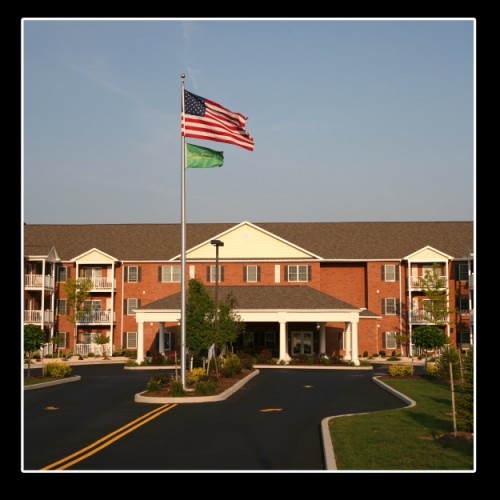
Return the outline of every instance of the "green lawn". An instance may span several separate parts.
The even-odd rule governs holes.
[[[455,437],[453,421],[450,385],[425,378],[417,379],[389,378],[382,379],[385,383],[416,402],[415,406],[406,408],[358,415],[333,418],[329,424],[337,470],[375,471],[475,471],[475,444],[470,434],[460,433]],[[463,422],[458,421],[457,430],[463,429]]]

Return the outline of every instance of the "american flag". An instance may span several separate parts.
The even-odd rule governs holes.
[[[229,143],[252,151],[254,148],[254,140],[245,129],[245,125],[247,118],[241,114],[230,110],[213,101],[184,90],[184,113],[182,113],[181,128],[182,136],[212,141]]]

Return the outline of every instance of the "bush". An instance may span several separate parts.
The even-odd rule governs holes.
[[[435,362],[428,362],[425,368],[425,373],[430,376],[437,377],[438,375],[438,368]]]
[[[172,376],[170,375],[156,374],[151,377],[147,385],[147,391],[156,391],[161,389],[170,385],[172,380]]]
[[[206,381],[208,378],[208,376],[205,369],[200,367],[196,368],[192,368],[194,369],[187,371],[186,376],[186,383],[189,385],[194,385],[201,381]]]
[[[170,391],[170,395],[173,397],[178,397],[183,396],[187,393],[183,387],[182,382],[181,380],[173,379],[170,384],[169,387]]]
[[[242,367],[241,362],[239,358],[236,354],[231,353],[223,360],[222,371],[230,374],[223,376],[229,377],[233,374],[237,374],[242,371]]]
[[[215,394],[217,389],[216,382],[212,380],[201,380],[196,383],[195,388],[195,392],[198,394],[202,395],[206,395]]]
[[[410,376],[413,374],[412,369],[412,367],[408,365],[394,364],[390,366],[389,365],[388,373],[392,376]]]
[[[71,367],[63,362],[50,362],[45,366],[47,376],[52,377],[63,378],[69,376],[71,372]]]

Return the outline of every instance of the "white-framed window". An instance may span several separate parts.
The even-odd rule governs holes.
[[[100,267],[84,267],[82,271],[83,277],[88,278],[94,278],[101,277],[102,275],[102,268]]]
[[[214,265],[210,265],[212,266],[208,266],[208,281],[214,284],[217,280],[216,271],[216,266]],[[219,277],[218,282],[223,282],[224,280],[224,267],[220,265],[218,267],[219,273]]]
[[[172,345],[173,335],[171,331],[164,331],[164,349],[165,351],[169,350],[168,351],[172,349]]]
[[[249,266],[245,266],[244,281],[249,282],[256,282],[260,281],[260,266],[254,265],[247,265]]]
[[[382,269],[383,271],[383,281],[388,282],[394,282],[398,280],[398,266],[392,264],[390,265],[383,265]]]
[[[137,349],[137,332],[125,332],[125,348],[128,349]]]
[[[274,332],[265,332],[264,337],[264,347],[265,349],[274,350],[276,345],[276,333]]]
[[[140,280],[140,270],[139,266],[128,266],[127,269],[127,282],[131,283],[134,282],[139,282]]]
[[[243,335],[243,348],[252,349],[254,348],[254,332],[244,332]]]
[[[69,268],[65,266],[61,266],[57,268],[57,281],[60,282],[66,282],[69,277]]]
[[[397,347],[397,342],[396,338],[397,332],[384,332],[384,344],[386,349],[396,349]]]
[[[57,332],[56,334],[57,340],[56,338],[57,342],[56,344],[58,349],[64,349],[68,347],[68,332]]]
[[[467,281],[469,278],[469,266],[470,265],[461,263],[462,264],[457,264],[456,271],[456,279],[460,280],[461,281]]]
[[[126,300],[126,305],[127,315],[135,315],[134,310],[138,308],[140,304],[140,303],[139,299],[135,298],[130,298]]]
[[[84,302],[84,306],[85,310],[92,311],[96,311],[98,312],[102,310],[102,304],[100,300],[85,300]]]
[[[181,282],[181,266],[176,265],[176,266],[167,265],[160,267],[160,282]]]
[[[67,300],[65,299],[58,299],[57,304],[57,313],[60,315],[66,315],[67,313]]]
[[[307,265],[287,265],[286,268],[286,277],[287,281],[292,282],[306,282],[311,280],[311,267]]]
[[[383,314],[390,315],[396,315],[397,313],[397,299],[395,298],[387,298],[383,299]]]
[[[468,298],[457,298],[456,301],[456,312],[462,314],[464,314],[469,313],[470,309],[470,305],[469,300]]]

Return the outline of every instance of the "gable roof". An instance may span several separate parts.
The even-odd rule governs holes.
[[[398,260],[428,246],[455,258],[467,258],[469,254],[474,252],[474,223],[470,221],[442,221],[438,222],[334,222],[251,223],[256,227],[260,228],[291,244],[327,260]],[[121,261],[168,261],[181,254],[181,223],[175,224],[32,224],[24,224],[24,256],[32,255],[35,248],[38,255],[47,255],[54,246],[62,261],[69,261],[75,257],[95,248]],[[186,246],[188,250],[237,226],[233,223],[186,223]]]

